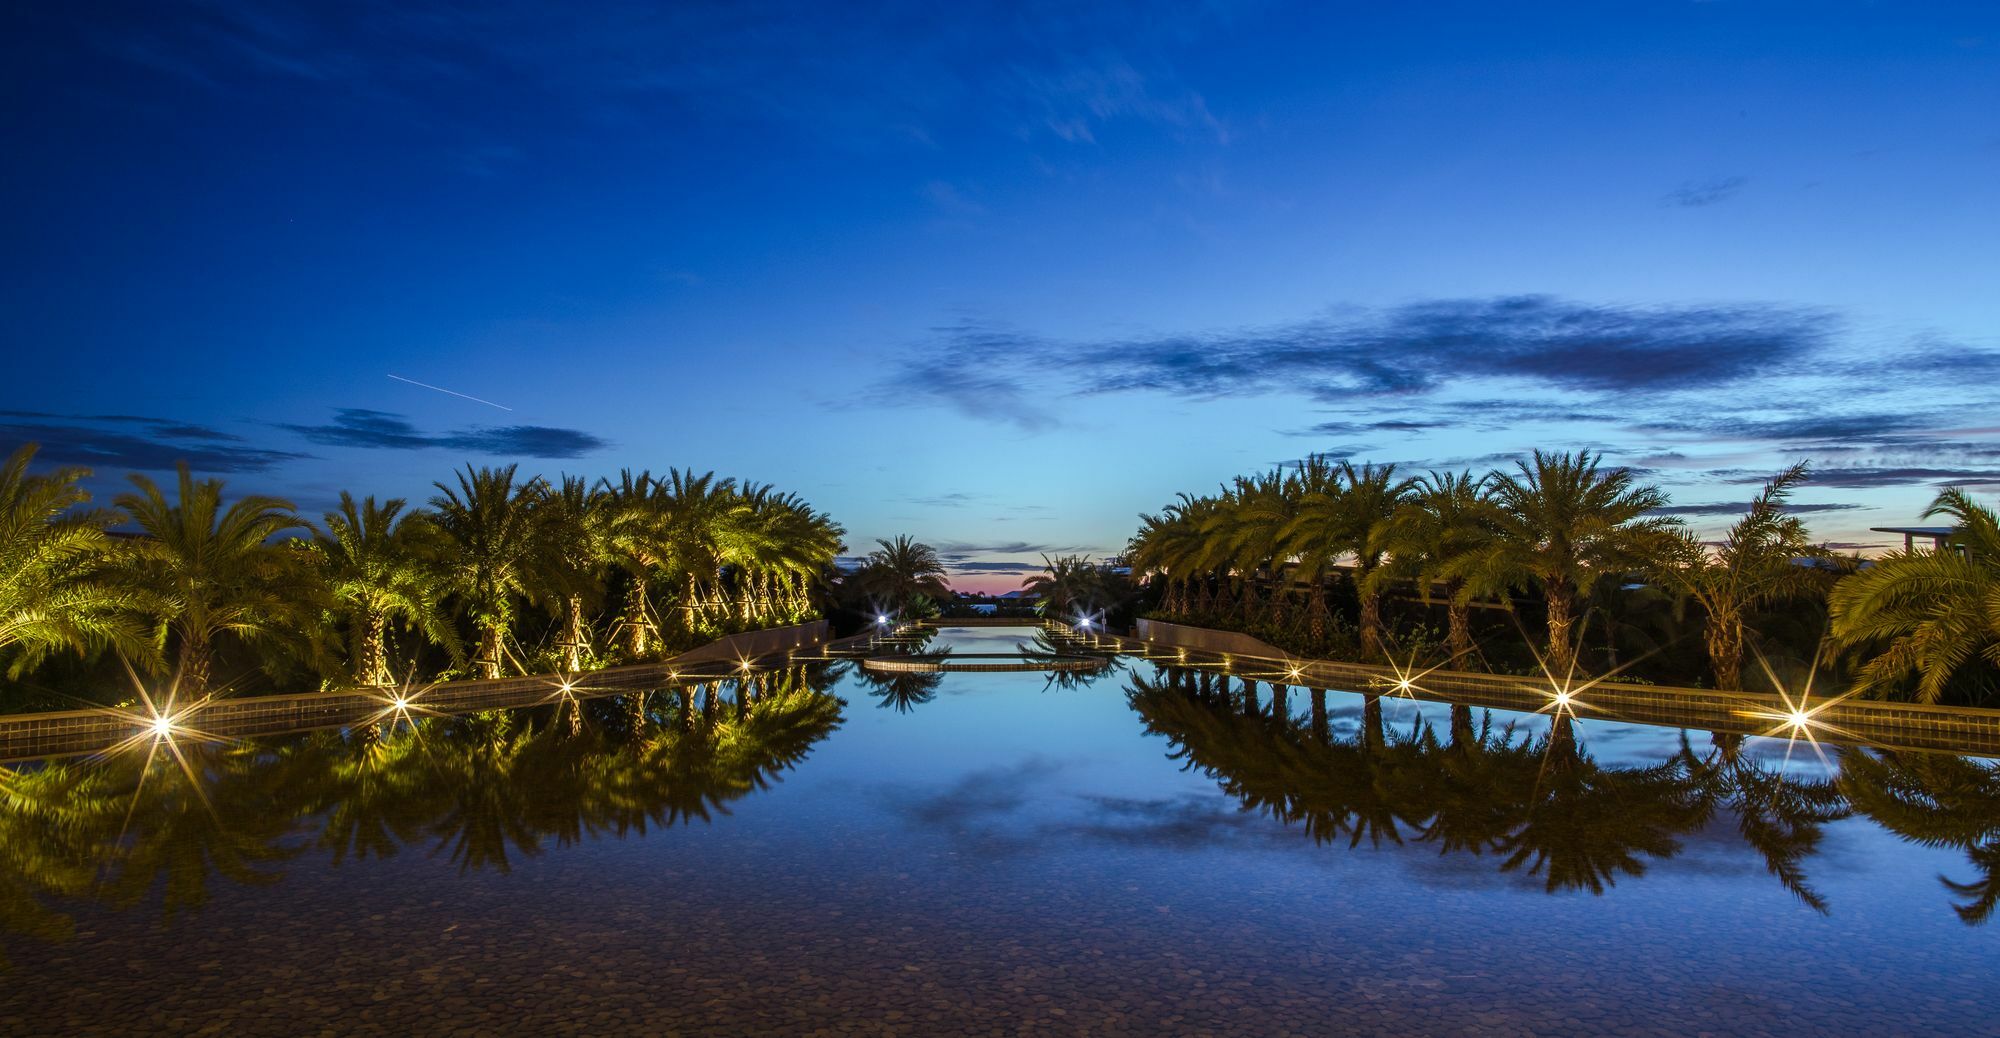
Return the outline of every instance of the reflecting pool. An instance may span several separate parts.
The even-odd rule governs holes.
[[[1040,1033],[1996,1034],[1987,995],[2000,964],[2000,773],[1986,760],[1836,747],[1296,688],[1126,658],[1101,673],[867,673],[851,661],[814,661],[693,687],[211,746],[180,740],[138,745],[107,758],[0,767],[0,1033],[611,1033]],[[1028,630],[947,629],[922,652],[1056,651]]]

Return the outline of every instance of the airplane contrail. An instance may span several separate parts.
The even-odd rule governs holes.
[[[391,379],[438,392],[494,407],[506,411],[513,412],[512,408],[476,397],[409,379],[393,374],[386,375]]]

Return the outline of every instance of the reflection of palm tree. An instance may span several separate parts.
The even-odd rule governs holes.
[[[1909,754],[1851,748],[1841,750],[1839,786],[1855,810],[1902,837],[1927,846],[1961,848],[1980,875],[1973,881],[1963,883],[1940,877],[1946,888],[1964,900],[1952,907],[1961,920],[1969,924],[1984,924],[2000,904],[2000,771],[1988,763],[1942,754]]]
[[[1847,817],[1851,813],[1834,781],[1808,781],[1764,767],[1732,746],[1702,757],[1695,753],[1684,735],[1680,760],[1708,806],[1728,811],[1737,818],[1738,834],[1765,859],[1767,870],[1805,904],[1824,914],[1828,909],[1824,898],[1808,884],[1801,864],[1817,850],[1825,824]]]
[[[906,713],[918,706],[934,700],[945,675],[943,671],[923,672],[877,671],[860,666],[853,672],[870,695],[880,700],[879,706]]]
[[[180,910],[198,908],[207,901],[210,878],[218,876],[241,885],[270,885],[283,877],[273,866],[294,856],[300,848],[288,842],[294,816],[285,800],[283,785],[268,781],[270,764],[250,748],[190,744],[145,755],[128,754],[105,762],[108,796],[129,812],[106,816],[93,836],[106,857],[96,896],[128,909],[163,889],[163,910],[169,922]]]
[[[1448,741],[1440,743],[1432,728],[1423,729],[1419,754],[1428,766],[1414,770],[1418,784],[1412,792],[1422,804],[1410,814],[1423,820],[1418,826],[1418,841],[1435,844],[1441,856],[1457,852],[1480,854],[1499,848],[1505,836],[1523,822],[1521,801],[1495,793],[1507,787],[1507,778],[1523,769],[1523,758],[1533,756],[1527,739],[1515,740],[1512,726],[1495,731],[1489,713],[1475,728],[1469,706],[1451,706]]]
[[[46,903],[50,897],[76,897],[89,891],[95,871],[92,842],[87,838],[94,826],[117,814],[119,806],[103,796],[102,784],[75,766],[52,764],[28,772],[0,768],[0,930],[51,943],[67,940],[75,931],[72,918]],[[0,969],[8,963],[0,943]]]
[[[1544,874],[1548,891],[1587,888],[1598,895],[1620,875],[1642,876],[1647,866],[1641,856],[1668,859],[1681,850],[1676,835],[1698,828],[1709,812],[1697,788],[1675,761],[1639,768],[1603,768],[1577,745],[1571,716],[1561,713],[1537,748],[1543,760],[1532,775],[1523,768],[1514,780],[1527,786],[1518,792],[1525,804],[1523,822],[1499,844],[1509,855],[1501,869],[1512,870],[1525,866],[1529,875]]]

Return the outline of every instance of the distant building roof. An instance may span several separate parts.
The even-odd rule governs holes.
[[[1911,526],[1909,527],[1886,527],[1870,528],[1872,532],[1881,532],[1913,536],[1928,537],[1949,537],[1955,535],[1958,527],[1952,526]]]

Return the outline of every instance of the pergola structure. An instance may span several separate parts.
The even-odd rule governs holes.
[[[1949,526],[1913,526],[1911,527],[1895,527],[1871,528],[1871,532],[1878,532],[1900,534],[1904,537],[1906,552],[1914,552],[1917,538],[1928,538],[1931,542],[1932,550],[1944,551],[1957,531],[1957,527]]]

